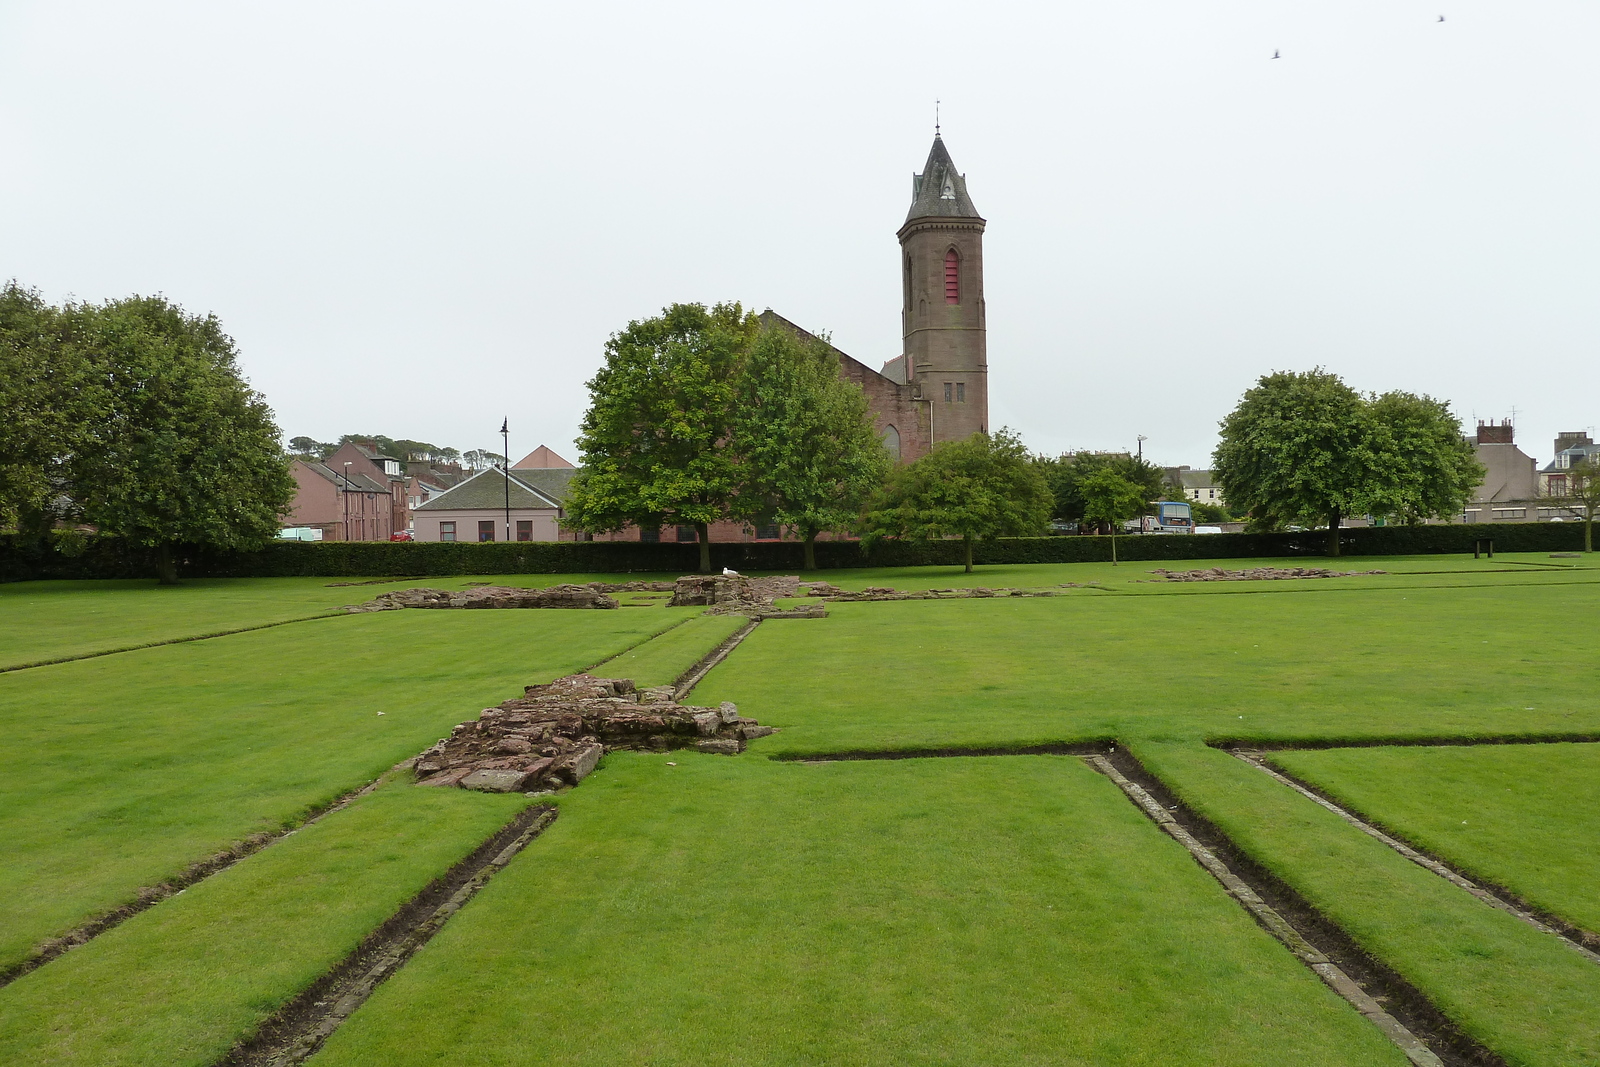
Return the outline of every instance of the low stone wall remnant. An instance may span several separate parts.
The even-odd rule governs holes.
[[[533,792],[574,785],[590,773],[605,752],[623,749],[659,751],[692,748],[702,752],[735,755],[745,750],[747,741],[776,731],[739,715],[735,705],[726,701],[715,708],[674,704],[672,685],[638,689],[631,680],[598,678],[584,673],[525,688],[525,696],[482,711],[478,719],[459,724],[451,734],[419,755],[413,765],[420,786],[458,787],[493,792]]]
[[[1221,568],[1214,568],[1175,572],[1164,569],[1154,569],[1150,573],[1157,575],[1159,580],[1184,582],[1308,579],[1387,574],[1382,570],[1354,571],[1336,571],[1320,568],[1287,568],[1262,567],[1245,570],[1225,570]]]
[[[405,589],[382,594],[366,604],[349,606],[345,610],[352,612],[370,612],[411,608],[450,609],[537,608],[583,609],[616,609],[620,603],[608,594],[592,587],[601,583],[590,585],[563,584],[540,589],[499,586],[484,586],[455,591],[426,588]]]

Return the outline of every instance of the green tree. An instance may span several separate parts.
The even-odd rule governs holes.
[[[239,376],[234,345],[214,316],[194,317],[160,297],[135,297],[100,305],[66,309],[80,321],[79,337],[95,383],[84,394],[92,416],[82,445],[68,463],[71,492],[85,519],[103,531],[158,550],[160,579],[164,585],[177,581],[174,546],[190,544],[227,548],[254,547],[274,537],[296,491],[269,407]]]
[[[741,476],[730,441],[735,379],[740,361],[760,327],[757,319],[734,303],[707,307],[697,304],[674,304],[654,318],[633,322],[606,343],[605,364],[590,382],[591,404],[580,429],[581,472],[574,478],[566,502],[568,527],[596,532],[615,530],[630,523],[643,527],[674,523],[694,526],[698,536],[700,570],[710,570],[709,525],[727,515]]]
[[[89,419],[89,372],[77,335],[79,318],[47,304],[40,294],[13,281],[0,288],[0,527],[15,526],[23,535],[42,541],[57,520],[71,518],[74,512],[69,494],[68,465],[82,446]]]
[[[288,441],[289,451],[296,456],[312,457],[320,460],[327,457],[340,446],[330,443],[317,441],[313,438],[305,436],[295,436]]]
[[[1121,529],[1122,523],[1143,513],[1148,497],[1147,487],[1135,482],[1113,467],[1105,464],[1078,482],[1084,501],[1083,521],[1107,527],[1114,536]]]
[[[1050,517],[1053,499],[1044,477],[1016,436],[1004,428],[992,435],[979,433],[960,441],[941,443],[919,460],[892,470],[886,484],[873,500],[863,522],[868,542],[887,536],[917,539],[962,538],[966,572],[971,573],[973,543],[986,538],[1040,534]]]
[[[1584,522],[1584,552],[1593,552],[1592,528],[1597,513],[1600,509],[1600,461],[1592,456],[1573,464],[1566,470],[1566,485],[1564,491],[1553,495],[1554,500],[1560,505],[1580,514]]]
[[[854,524],[869,496],[882,485],[891,461],[876,432],[867,400],[860,387],[841,378],[838,359],[828,344],[815,338],[803,338],[782,327],[767,327],[753,340],[737,375],[729,444],[740,465],[741,476],[732,509],[735,516],[753,522],[772,522],[795,527],[803,543],[805,570],[816,570],[814,543],[819,532],[846,530]]]
[[[1397,390],[1369,399],[1368,410],[1374,422],[1375,451],[1389,458],[1385,468],[1394,472],[1394,478],[1379,492],[1370,509],[1373,514],[1387,516],[1408,524],[1460,514],[1487,471],[1476,459],[1471,444],[1462,436],[1459,423],[1446,402]]]
[[[1165,484],[1163,470],[1154,464],[1127,454],[1075,452],[1052,459],[1042,457],[1037,461],[1051,488],[1053,499],[1052,519],[1070,522],[1082,522],[1085,517],[1086,499],[1082,486],[1084,481],[1102,470],[1110,470],[1139,486],[1146,502],[1164,499],[1169,490]]]
[[[1256,528],[1275,528],[1290,522],[1329,525],[1327,554],[1339,555],[1339,526],[1343,516],[1388,510],[1383,504],[1397,499],[1403,478],[1402,460],[1390,443],[1383,440],[1368,402],[1334,375],[1318,369],[1306,373],[1278,372],[1262,377],[1221,425],[1221,439],[1214,455],[1214,473],[1230,507],[1247,512]]]

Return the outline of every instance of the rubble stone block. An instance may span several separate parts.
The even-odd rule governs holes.
[[[713,710],[704,710],[693,713],[692,718],[698,733],[703,736],[710,736],[715,734],[723,722],[721,714]]]
[[[468,774],[459,782],[462,788],[480,791],[505,793],[521,791],[529,776],[526,771],[513,769],[479,769]]]
[[[722,702],[717,709],[723,723],[732,723],[737,722],[740,718],[737,707],[733,702]]]
[[[604,752],[603,746],[597,743],[592,743],[564,755],[555,761],[552,771],[575,785],[594,770]]]
[[[738,729],[740,736],[746,740],[768,736],[776,733],[775,729],[769,726],[765,726],[752,722],[744,722],[739,724]]]
[[[744,746],[742,741],[735,739],[716,738],[703,740],[696,743],[695,747],[697,751],[710,754],[737,755],[743,750]]]
[[[415,783],[422,786],[453,787],[459,785],[462,780],[472,772],[472,768],[459,768],[430,776]]]

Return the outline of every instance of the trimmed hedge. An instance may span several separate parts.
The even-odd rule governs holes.
[[[179,552],[179,574],[190,577],[256,577],[309,576],[352,577],[655,572],[678,574],[695,572],[699,551],[694,543],[585,542],[455,543],[391,542],[281,542],[247,553],[191,547]],[[1347,529],[1341,532],[1342,551],[1351,556],[1471,553],[1476,539],[1491,538],[1498,552],[1581,551],[1584,534],[1580,523],[1500,523]],[[0,581],[154,577],[154,551],[111,537],[58,536],[48,547],[21,541],[13,535],[0,535]],[[1323,555],[1326,531],[1294,533],[1193,535],[1124,535],[1115,539],[1120,560],[1145,561]],[[961,564],[963,547],[959,541],[881,542],[866,554],[857,542],[817,542],[816,557],[821,569]],[[1100,562],[1111,560],[1110,537],[1004,538],[975,545],[975,564]],[[794,541],[712,544],[712,568],[799,572],[803,547]]]

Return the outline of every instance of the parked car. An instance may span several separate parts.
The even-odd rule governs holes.
[[[1223,532],[1222,528],[1218,526],[1196,526],[1193,532],[1196,534],[1219,534]]]
[[[391,534],[389,539],[393,542],[409,542],[414,540],[414,534],[410,531],[398,531]]]

